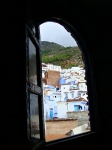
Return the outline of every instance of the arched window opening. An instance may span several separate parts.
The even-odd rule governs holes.
[[[45,126],[46,126],[45,131],[45,136],[46,142],[47,142],[68,137],[73,136],[87,132],[91,131],[89,116],[88,95],[88,90],[85,78],[86,74],[84,73],[86,72],[85,67],[85,63],[83,59],[83,54],[77,43],[77,42],[65,28],[61,25],[55,22],[49,22],[49,21],[40,25],[41,45],[42,70],[46,71],[48,75],[47,78],[44,74],[43,83],[43,93],[48,93],[46,94],[50,96],[50,100],[54,98],[51,96],[55,94],[58,95],[57,99],[55,98],[53,102],[51,101],[48,102],[45,94],[43,94],[44,104],[48,103],[45,106],[44,112]],[[55,116],[55,112],[54,108],[57,107],[56,118]],[[49,85],[49,90],[47,91],[45,87]],[[49,109],[52,105],[52,118],[51,115],[51,110]],[[71,94],[72,91],[72,96]]]
[[[71,137],[77,137],[83,134],[84,135],[91,133],[96,130],[97,126],[97,114],[95,102],[94,82],[92,70],[90,66],[91,62],[86,49],[81,38],[75,38],[74,34],[78,37],[76,31],[71,34],[67,27],[66,23],[66,29],[63,22],[63,24],[52,21],[48,21],[40,24],[30,23],[26,25],[26,93],[27,115],[27,124],[28,138],[33,148],[43,143],[55,142],[57,140],[69,139]]]

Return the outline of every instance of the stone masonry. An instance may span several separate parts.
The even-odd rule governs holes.
[[[59,71],[49,70],[45,72],[45,79],[44,80],[45,84],[48,84],[49,86],[49,84],[55,87],[59,85],[60,73]]]

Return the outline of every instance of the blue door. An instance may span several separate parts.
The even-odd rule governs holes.
[[[51,107],[50,112],[50,118],[53,118],[53,109]]]
[[[78,111],[79,109],[79,105],[74,105],[74,111]]]

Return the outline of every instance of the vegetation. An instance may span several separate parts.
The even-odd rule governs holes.
[[[80,49],[79,50],[78,46],[74,47],[65,47],[55,43],[46,41],[42,41],[44,42],[41,42],[42,58],[42,62],[47,64],[48,63],[52,63],[52,64],[61,66],[61,68],[66,69],[73,67],[78,67],[76,66],[84,67],[84,64],[82,59],[82,55]],[[29,66],[30,70],[29,68],[29,74],[31,75],[35,75],[36,73],[36,67],[35,62],[36,64],[36,59],[35,54],[32,54],[30,57]]]
[[[70,68],[74,66],[79,66],[83,67],[84,66],[82,58],[82,55],[80,50],[78,46],[74,47],[64,47],[59,45],[55,43],[45,42],[46,41],[42,42],[41,41],[42,55],[42,62],[45,63],[51,63],[55,65],[59,65],[63,68],[67,68],[66,69]]]

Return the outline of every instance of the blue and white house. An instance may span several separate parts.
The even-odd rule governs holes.
[[[88,110],[88,106],[85,104],[88,102],[87,95],[87,89],[86,80],[84,79],[85,75],[85,73],[84,69],[78,67],[69,69],[61,70],[61,68],[60,67],[56,68],[60,70],[60,72],[61,76],[59,80],[59,85],[61,86],[57,89],[58,88],[51,86],[53,85],[47,85],[43,84],[43,91],[44,109],[44,114],[45,120],[47,119],[51,119],[56,117],[61,118],[67,118],[67,112],[72,111],[81,111]],[[53,65],[48,65],[49,70],[50,69],[53,69],[56,67],[53,68]]]

